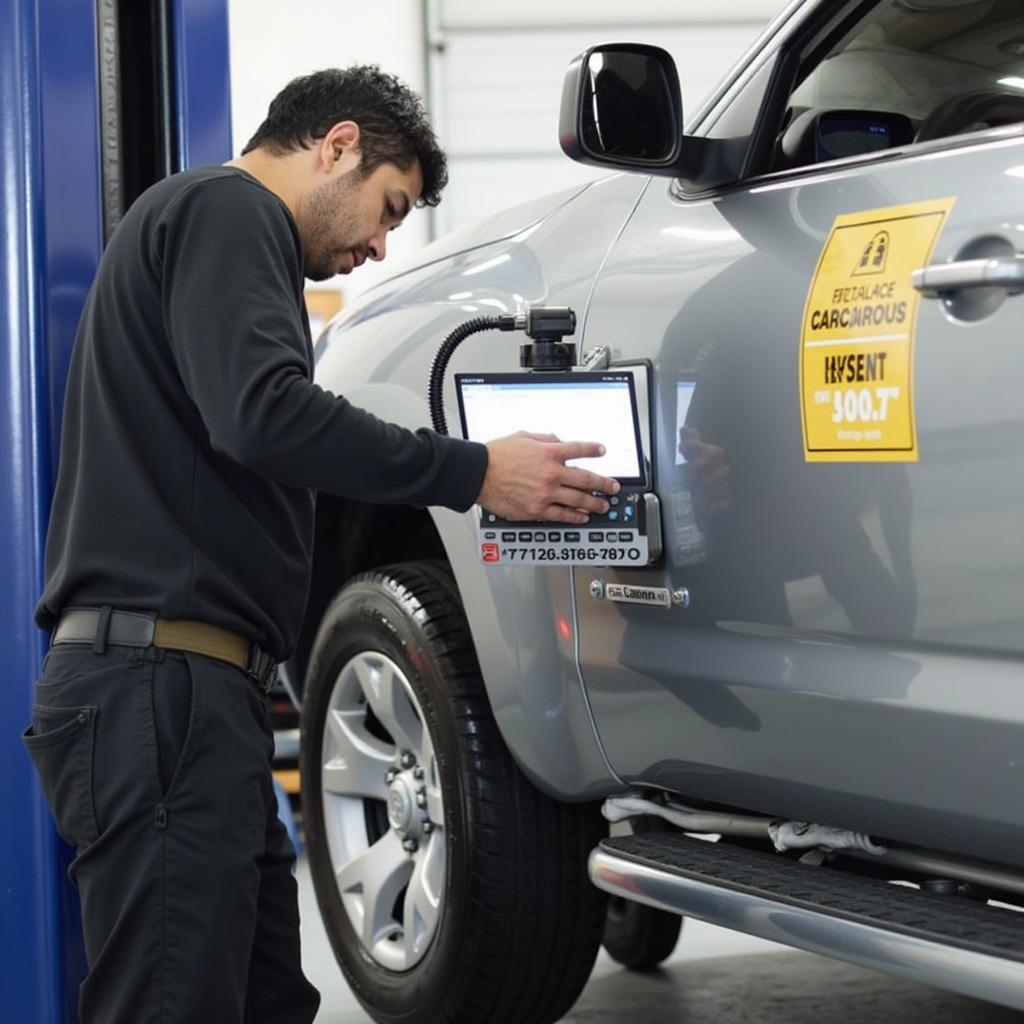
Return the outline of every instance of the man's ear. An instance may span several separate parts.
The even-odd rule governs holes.
[[[325,172],[330,173],[339,161],[354,166],[359,162],[359,150],[360,128],[354,121],[346,120],[334,124],[320,141],[318,161]]]

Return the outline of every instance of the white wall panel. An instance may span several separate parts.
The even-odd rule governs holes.
[[[443,120],[446,144],[454,154],[468,154],[530,151],[557,152],[558,110],[564,72],[573,58],[583,49],[607,38],[657,44],[668,50],[676,60],[680,75],[685,109],[691,111],[737,59],[760,28],[759,24],[711,28],[704,26],[688,28],[675,27],[657,34],[623,25],[614,35],[594,37],[585,30],[470,32],[451,33],[445,51],[445,85],[439,113]]]
[[[270,99],[292,78],[324,68],[341,67],[353,63],[377,63],[421,93],[425,89],[424,32],[420,4],[404,0],[375,0],[372,4],[342,0],[305,0],[290,4],[275,0],[228,0],[231,53],[232,121],[235,150],[239,151],[264,118]]]
[[[431,102],[453,171],[446,199],[434,217],[440,234],[510,203],[568,184],[600,176],[602,171],[573,164],[561,152],[556,138],[563,73],[577,53],[596,43],[612,41],[646,42],[662,46],[674,56],[680,75],[685,112],[694,110],[784,5],[784,0],[730,0],[718,3],[677,0],[634,0],[624,21],[622,0],[550,3],[539,0],[492,0],[486,4],[460,0],[428,0],[428,23],[433,52],[430,64]]]
[[[624,5],[621,0],[487,0],[440,0],[442,18],[448,27],[486,27],[531,24],[541,27],[556,25],[593,25],[597,23],[622,24]],[[637,27],[654,23],[686,24],[744,22],[751,21],[765,23],[783,8],[784,0],[655,0],[643,0],[628,5],[630,23]]]

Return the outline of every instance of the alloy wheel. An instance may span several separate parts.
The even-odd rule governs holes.
[[[423,958],[437,929],[441,913],[446,865],[443,803],[434,745],[419,701],[401,668],[383,653],[369,650],[356,654],[341,669],[330,696],[321,752],[323,813],[329,854],[343,905],[366,951],[380,965],[395,972],[408,971]]]

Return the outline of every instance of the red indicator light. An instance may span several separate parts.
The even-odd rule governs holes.
[[[563,639],[568,640],[572,634],[571,627],[565,618],[560,616],[557,620],[557,627],[559,632]]]
[[[500,560],[499,545],[491,543],[486,543],[481,545],[482,561],[489,563],[495,563]]]

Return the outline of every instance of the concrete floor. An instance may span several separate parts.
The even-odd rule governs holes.
[[[564,1024],[659,1024],[676,1020],[688,1024],[813,1024],[831,1019],[848,1024],[1024,1024],[1024,1014],[993,1006],[693,921],[687,921],[678,948],[662,969],[644,975],[624,970],[602,951],[586,989]],[[350,993],[337,966],[319,918],[309,872],[303,858],[298,868],[304,963],[308,977],[320,990],[324,999],[316,1024],[367,1024],[370,1020]]]

